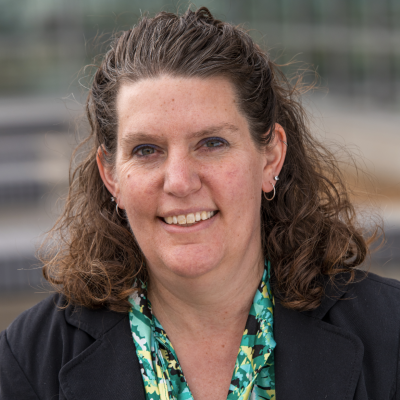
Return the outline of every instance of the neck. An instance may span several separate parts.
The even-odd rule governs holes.
[[[237,260],[230,260],[216,268],[212,272],[196,278],[172,277],[174,279],[167,279],[159,280],[150,273],[150,281],[148,295],[152,305],[152,311],[165,329],[183,332],[197,336],[202,333],[211,332],[215,334],[221,331],[232,330],[236,331],[244,328],[255,293],[262,277],[264,266],[264,261],[262,253],[251,259]]]

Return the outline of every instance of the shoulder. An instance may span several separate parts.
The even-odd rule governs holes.
[[[66,357],[72,357],[75,352],[74,347],[77,351],[93,342],[93,338],[82,330],[77,329],[69,323],[67,314],[71,312],[71,307],[66,307],[65,299],[62,295],[54,294],[19,315],[1,335],[1,346],[6,343],[16,360],[24,365],[30,365],[25,363],[28,359],[35,359],[34,355],[40,354],[42,357],[36,357],[36,363],[44,362],[45,359],[58,360]]]
[[[3,333],[4,336],[7,340],[8,344],[16,353],[23,352],[28,344],[31,346],[36,343],[40,343],[52,336],[56,336],[54,330],[60,331],[65,324],[64,311],[62,308],[62,297],[57,294],[49,297],[19,315]]]
[[[391,341],[397,348],[400,329],[400,282],[394,279],[384,278],[372,273],[366,273],[358,270],[354,281],[346,286],[339,297],[331,296],[331,306],[328,311],[322,319],[352,330],[366,339],[375,337],[379,339]]]
[[[23,313],[4,331],[0,335],[0,374],[2,378],[0,382],[0,393],[9,393],[14,397],[30,399],[43,398],[50,398],[59,391],[59,374],[62,368],[72,360],[76,359],[99,339],[116,326],[125,326],[120,324],[128,316],[103,309],[91,310],[83,307],[71,306],[66,307],[66,302],[63,296],[55,294]],[[16,396],[18,387],[21,391],[21,396]]]
[[[326,322],[341,328],[346,332],[358,337],[363,346],[363,369],[366,379],[366,386],[369,392],[374,393],[377,397],[384,392],[389,393],[387,398],[391,398],[396,389],[398,376],[397,372],[399,360],[400,316],[400,281],[381,277],[372,273],[358,271],[354,282],[348,285],[342,297],[337,300],[323,319]]]
[[[400,282],[394,279],[386,278],[377,275],[373,273],[369,273],[358,271],[355,280],[349,286],[343,299],[350,300],[354,299],[353,304],[365,305],[367,307],[372,307],[370,311],[378,310],[382,310],[386,309],[396,313],[400,312]]]
[[[15,353],[16,357],[26,357],[30,354],[43,354],[47,351],[52,353],[52,359],[62,358],[64,362],[72,358],[102,336],[120,322],[127,315],[103,309],[89,309],[81,306],[67,305],[64,295],[54,294],[23,313],[2,333],[8,344]]]
[[[66,305],[65,296],[54,294],[21,314],[2,334],[7,340],[9,346],[15,353],[16,357],[23,357],[29,354],[38,354],[47,351],[52,353],[52,358],[62,357],[63,360],[70,359],[92,343],[117,324],[125,315],[102,309],[93,310],[78,306]]]
[[[394,279],[382,277],[370,272],[366,272],[358,271],[356,275],[356,279],[355,283],[362,283],[366,286],[375,287],[384,285],[388,291],[393,294],[399,296],[400,294],[400,281]],[[361,284],[360,289],[364,286]]]
[[[55,350],[60,347],[61,342],[65,341],[68,333],[72,330],[66,319],[66,315],[65,299],[60,294],[54,294],[24,312],[14,320],[4,333],[10,347],[13,351],[16,357],[21,356],[28,351],[33,352],[40,349],[40,351],[54,347]]]
[[[57,320],[61,321],[65,320],[63,306],[64,305],[62,296],[55,294],[48,297],[34,306],[20,314],[10,325],[6,330],[7,335],[11,337],[20,336],[35,336],[39,330],[41,331],[47,328]]]
[[[45,387],[47,395],[58,391],[58,374],[62,366],[94,342],[94,338],[83,330],[77,328],[69,323],[66,315],[71,307],[65,308],[65,301],[63,297],[57,294],[49,297],[23,313],[4,331],[0,335],[0,370],[2,378],[0,385],[0,392],[8,393],[8,389],[14,396],[17,385],[21,391],[21,398],[28,398],[35,393],[40,394]]]
[[[62,300],[59,295],[53,295],[23,313],[4,331],[0,333],[0,374],[2,378],[0,384],[0,393],[4,394],[5,398],[15,398],[38,399],[40,390],[36,386],[34,382],[42,382],[50,389],[57,385],[54,381],[54,376],[60,361],[63,347],[62,343],[63,331],[66,325],[63,311],[59,307]]]

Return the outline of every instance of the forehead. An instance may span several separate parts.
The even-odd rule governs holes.
[[[240,125],[246,123],[243,117],[238,111],[237,102],[232,85],[226,78],[186,78],[160,77],[155,79],[145,79],[135,83],[122,85],[117,96],[117,110],[119,134],[123,136],[134,131],[161,131],[200,130],[206,126],[226,124]]]

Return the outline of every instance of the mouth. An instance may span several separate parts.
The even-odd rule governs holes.
[[[177,225],[183,227],[188,227],[193,226],[201,222],[209,219],[215,216],[219,211],[215,210],[216,211],[202,211],[194,213],[191,213],[184,215],[169,216],[164,218],[160,218],[164,223],[171,225]]]

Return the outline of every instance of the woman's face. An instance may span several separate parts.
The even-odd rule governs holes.
[[[239,111],[231,84],[223,78],[210,78],[206,79],[161,77],[121,86],[117,99],[118,131],[118,147],[114,172],[100,168],[103,179],[111,193],[116,197],[119,207],[125,210],[132,230],[145,256],[151,273],[194,278],[211,272],[230,261],[262,256],[260,229],[260,211],[262,190],[269,192],[279,161],[274,153],[258,151],[251,138],[247,121]]]

